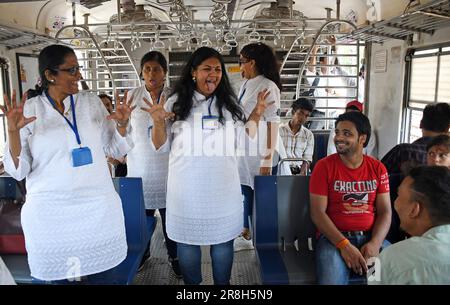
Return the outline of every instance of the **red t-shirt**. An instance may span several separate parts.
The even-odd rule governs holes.
[[[351,169],[345,166],[338,154],[333,154],[319,161],[315,167],[310,180],[310,193],[328,197],[328,204],[326,212],[329,217],[340,231],[371,231],[375,218],[375,201],[378,193],[385,193],[389,192],[389,181],[387,171],[384,165],[379,161],[368,156],[364,155],[362,165],[356,169]]]

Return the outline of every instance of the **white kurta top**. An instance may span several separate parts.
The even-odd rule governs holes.
[[[153,121],[149,113],[141,109],[141,107],[148,108],[148,106],[143,100],[144,97],[155,104],[158,101],[153,101],[149,93],[144,86],[134,89],[128,93],[128,97],[134,96],[132,104],[137,106],[131,115],[132,137],[134,144],[134,148],[127,154],[127,165],[128,177],[142,177],[143,189],[145,205],[146,209],[158,209],[166,207],[166,195],[168,168],[169,153],[157,153],[152,149],[151,138],[151,129],[153,126]],[[162,94],[167,99],[171,89],[165,88]]]
[[[208,107],[211,100],[206,101],[204,96],[195,91],[194,96],[194,104],[190,114],[185,121],[179,121],[168,127],[168,135],[166,143],[159,148],[158,152],[170,151],[167,196],[166,225],[169,238],[177,242],[195,245],[211,245],[230,241],[239,235],[243,226],[243,208],[236,155],[236,137],[242,134],[243,128],[238,128],[239,132],[236,136],[231,115],[225,108],[223,111],[227,128],[219,123],[219,129],[213,130],[202,130],[202,116],[208,115]],[[171,96],[164,107],[171,112],[177,96]],[[211,114],[218,116],[216,105],[216,99],[214,98],[211,105]]]
[[[250,186],[253,190],[254,186],[254,177],[259,174],[259,170],[263,163],[264,153],[267,148],[267,122],[279,123],[280,119],[279,115],[280,103],[280,91],[274,82],[261,75],[257,76],[257,77],[247,80],[242,85],[238,96],[245,113],[247,120],[257,103],[257,97],[259,92],[267,88],[270,93],[266,98],[266,102],[270,102],[275,101],[275,103],[268,107],[261,118],[258,130],[258,151],[255,156],[254,152],[249,156],[239,158],[239,166],[240,184]],[[278,128],[275,128],[274,132],[278,132]]]
[[[24,108],[25,117],[36,116],[36,120],[20,130],[22,148],[18,167],[16,170],[10,153],[5,154],[5,169],[14,179],[21,180],[26,177],[27,197],[21,213],[21,220],[24,233],[31,275],[36,278],[44,280],[56,280],[98,273],[114,267],[124,260],[127,254],[127,247],[123,213],[120,198],[114,188],[104,154],[117,158],[123,157],[133,145],[131,139],[122,137],[116,130],[115,123],[106,119],[107,111],[98,97],[87,92],[74,95],[77,123],[82,145],[90,148],[93,160],[93,164],[77,167],[72,166],[72,150],[78,147],[74,133],[62,116],[52,106],[44,94],[33,98],[27,101]],[[70,107],[70,96],[64,100],[65,110]],[[70,109],[67,118],[72,122],[72,110]],[[9,151],[8,143],[5,151]]]

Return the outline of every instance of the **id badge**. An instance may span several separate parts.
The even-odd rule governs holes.
[[[73,167],[77,167],[87,165],[93,163],[91,151],[88,147],[81,147],[72,150],[72,155]]]
[[[214,130],[219,128],[219,121],[217,116],[211,116],[207,115],[209,116],[203,116],[202,119],[202,129],[205,130]]]

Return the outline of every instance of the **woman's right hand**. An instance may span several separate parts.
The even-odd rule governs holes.
[[[23,110],[26,99],[27,101],[27,96],[26,92],[22,97],[19,106],[16,102],[16,92],[17,91],[13,90],[12,97],[10,100],[6,94],[4,94],[4,105],[0,105],[0,109],[2,110],[5,115],[7,120],[8,132],[16,132],[28,124],[36,120],[35,116],[28,118],[23,115]]]
[[[145,103],[150,107],[148,108],[141,107],[142,110],[148,112],[151,116],[155,125],[161,125],[165,124],[165,120],[168,119],[172,119],[176,116],[173,112],[169,112],[165,111],[164,107],[165,103],[165,99],[162,95],[158,104],[156,104],[150,101],[146,98],[144,97],[143,99]]]

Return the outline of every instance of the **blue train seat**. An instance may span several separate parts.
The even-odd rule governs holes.
[[[128,248],[127,258],[120,264],[112,269],[95,275],[89,276],[89,284],[131,284],[137,272],[141,260],[155,227],[155,217],[146,217],[144,204],[141,178],[114,178],[114,186],[121,198],[125,221],[126,233]],[[26,255],[2,255],[2,258],[13,276],[16,282],[20,284],[46,284],[47,282],[32,279],[27,261]],[[7,192],[11,193],[12,189],[9,184],[15,185],[15,181],[9,177],[0,177],[0,192],[0,196]]]
[[[313,247],[315,242],[315,228],[309,216],[309,194],[308,189],[309,177],[305,176],[256,176],[255,181],[255,197],[253,213],[253,229],[256,252],[260,267],[262,284],[314,284],[315,280]]]
[[[330,130],[312,130],[314,137],[314,145],[313,160],[311,164],[311,169],[313,169],[315,164],[317,163],[317,161],[327,156],[328,139],[330,134]]]
[[[253,212],[253,230],[256,253],[260,267],[261,279],[263,284],[316,284],[316,279],[314,253],[317,231],[310,217],[309,176],[255,176],[255,196]],[[365,284],[365,278],[352,273],[348,284]]]

